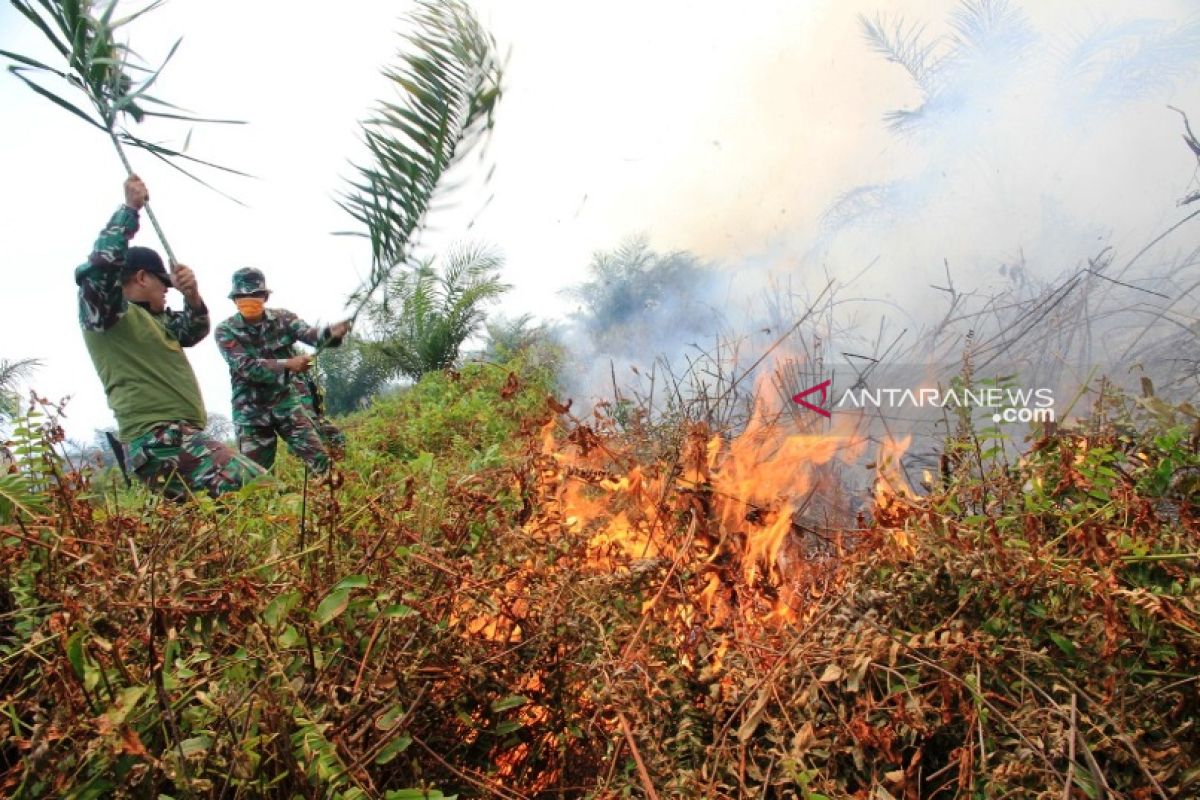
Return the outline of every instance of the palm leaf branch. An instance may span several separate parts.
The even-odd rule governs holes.
[[[417,8],[409,17],[414,30],[403,38],[408,46],[396,66],[383,71],[400,96],[396,102],[381,102],[361,127],[370,160],[355,167],[357,172],[338,204],[366,230],[357,233],[370,241],[372,261],[370,275],[351,298],[358,301],[355,318],[378,289],[385,293],[395,271],[406,264],[413,242],[423,226],[436,190],[444,189],[446,171],[482,143],[493,122],[496,104],[501,94],[501,70],[493,38],[487,34],[467,5],[460,0],[418,0]]]
[[[146,151],[208,188],[213,188],[196,175],[174,163],[177,158],[239,174],[243,173],[196,159],[131,134],[123,127],[126,116],[138,123],[148,116],[183,119],[187,121],[221,123],[236,121],[192,118],[144,110],[143,104],[177,108],[147,94],[178,49],[180,41],[175,41],[158,69],[150,69],[137,63],[130,47],[117,41],[115,32],[160,6],[164,0],[154,0],[139,10],[114,20],[118,0],[109,0],[98,15],[93,14],[92,3],[80,0],[9,0],[19,13],[38,29],[65,60],[65,68],[57,68],[32,58],[7,51],[0,51],[0,56],[14,62],[8,69],[36,93],[89,124],[106,132],[127,172],[132,175],[133,170],[124,148],[128,146]],[[74,102],[25,75],[26,71],[65,82],[69,90],[81,93],[87,103]],[[177,262],[152,209],[147,205],[145,210],[173,266]],[[92,113],[83,109],[90,104]]]

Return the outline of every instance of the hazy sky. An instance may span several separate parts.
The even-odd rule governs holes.
[[[661,249],[690,249],[728,270],[734,290],[762,283],[766,270],[808,281],[828,274],[848,281],[876,258],[877,266],[847,291],[895,298],[915,318],[933,300],[929,286],[949,257],[969,283],[991,281],[999,264],[1022,252],[1039,275],[1056,276],[1105,243],[1132,249],[1180,215],[1173,202],[1187,191],[1194,164],[1179,140],[1179,118],[1163,106],[1169,102],[1200,114],[1196,77],[1196,2],[1030,2],[1024,12],[1030,37],[1016,54],[998,51],[941,75],[954,91],[941,93],[926,125],[904,135],[887,129],[885,111],[919,106],[923,94],[906,73],[868,47],[857,16],[885,13],[925,25],[927,38],[951,34],[946,18],[958,2],[752,0],[748,3],[614,0],[606,3],[497,0],[474,6],[511,58],[488,160],[496,166],[489,204],[478,194],[463,195],[457,210],[433,219],[432,245],[467,237],[497,245],[508,259],[503,277],[515,287],[499,310],[551,316],[570,312],[558,290],[581,280],[590,255],[640,231]],[[160,83],[159,95],[201,114],[246,119],[248,126],[195,128],[190,152],[255,174],[254,180],[208,175],[247,205],[242,207],[177,176],[152,158],[132,155],[178,257],[195,269],[216,323],[235,310],[225,297],[232,270],[249,264],[265,269],[277,304],[311,321],[334,321],[369,263],[363,243],[330,234],[353,224],[334,202],[359,152],[357,123],[387,88],[378,73],[399,47],[395,21],[406,4],[360,0],[318,7],[271,1],[174,0],[129,29],[135,48],[154,63],[180,34],[184,42]],[[70,396],[68,434],[80,438],[112,423],[76,323],[72,269],[85,259],[96,233],[121,200],[122,169],[105,138],[0,74],[0,165],[7,189],[0,197],[6,260],[0,331],[0,357],[43,359],[34,384],[48,397]],[[209,409],[228,414],[228,372],[210,338],[190,351]],[[34,31],[6,4],[0,7],[0,49],[46,55]],[[859,187],[878,210],[836,216],[837,200]],[[187,129],[163,124],[141,133],[178,145]],[[147,223],[137,242],[157,246]]]

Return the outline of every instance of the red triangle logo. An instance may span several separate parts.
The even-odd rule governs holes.
[[[827,391],[831,385],[831,379],[828,379],[793,396],[794,402],[827,418],[831,418],[831,412],[822,407],[828,398]],[[819,390],[821,397],[816,405],[803,399]]]

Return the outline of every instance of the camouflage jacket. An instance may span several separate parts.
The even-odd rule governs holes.
[[[210,326],[207,308],[152,312],[146,304],[130,302],[123,294],[121,275],[130,239],[138,230],[138,212],[122,205],[100,233],[88,262],[75,269],[79,316],[84,342],[105,392],[108,404],[116,419],[122,440],[129,442],[165,422],[185,422],[203,428],[207,416],[198,383],[183,348],[193,346],[207,336]]]
[[[267,308],[261,320],[251,323],[238,313],[217,325],[215,337],[220,350],[230,369],[234,421],[250,419],[266,413],[293,397],[300,399],[294,392],[307,374],[296,375],[286,369],[285,362],[296,354],[294,344],[299,342],[314,346],[339,346],[342,339],[331,336],[328,326],[320,328],[310,325],[288,310]]]
[[[127,311],[129,302],[123,294],[121,276],[129,241],[139,229],[139,215],[137,210],[122,205],[113,215],[99,235],[87,262],[75,269],[75,280],[78,287],[78,309],[80,325],[86,331],[106,331],[113,327]],[[210,331],[210,323],[207,307],[192,311],[185,303],[183,311],[165,310],[158,318],[166,332],[184,347],[190,347],[203,340]]]

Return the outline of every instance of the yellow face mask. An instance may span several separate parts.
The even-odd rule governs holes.
[[[263,316],[265,300],[261,298],[247,297],[243,297],[235,299],[235,304],[242,316],[248,320],[256,320]]]

